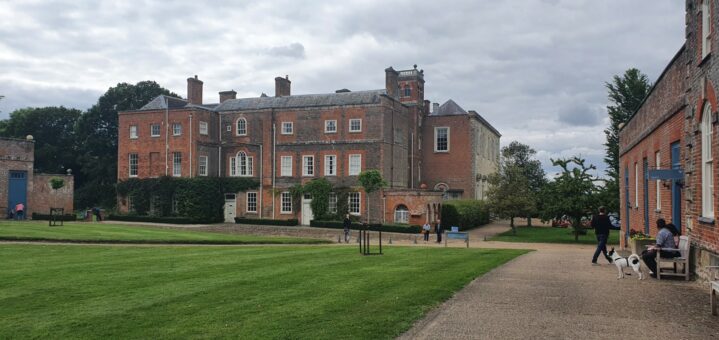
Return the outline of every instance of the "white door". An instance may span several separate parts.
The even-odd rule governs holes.
[[[225,222],[232,223],[236,222],[235,221],[234,219],[236,215],[236,195],[234,194],[225,194],[225,203],[224,210]]]
[[[304,225],[309,225],[311,220],[314,218],[313,215],[310,204],[312,200],[312,199],[310,194],[304,194],[302,200],[302,207],[301,211],[302,217],[301,224]]]

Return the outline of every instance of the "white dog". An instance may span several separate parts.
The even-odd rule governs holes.
[[[625,277],[624,268],[631,267],[638,275],[640,280],[644,279],[644,278],[641,266],[641,259],[637,254],[633,254],[625,258],[622,257],[615,252],[614,248],[611,248],[609,255],[612,259],[618,270],[618,279]]]

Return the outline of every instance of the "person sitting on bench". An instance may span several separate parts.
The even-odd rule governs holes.
[[[675,249],[677,248],[675,241],[674,236],[678,234],[677,229],[672,223],[667,224],[664,219],[657,219],[657,227],[659,231],[656,238],[657,243],[648,249],[643,251],[641,257],[651,272],[650,276],[656,278],[658,267],[657,269],[656,255],[659,251],[662,258],[672,258],[680,256],[680,253],[676,251],[661,251],[662,248]]]

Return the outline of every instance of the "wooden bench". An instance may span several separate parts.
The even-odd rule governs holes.
[[[714,274],[713,281],[710,281],[710,297],[711,313],[715,316],[719,315],[717,311],[719,307],[719,301],[717,301],[719,292],[719,275]],[[708,266],[707,269],[713,269],[719,272],[719,266]]]
[[[690,273],[689,266],[690,247],[689,236],[680,236],[679,244],[678,248],[663,248],[658,251],[656,255],[657,271],[656,275],[659,280],[663,276],[683,276],[688,282]],[[680,257],[668,258],[663,258],[660,256],[662,251],[677,251],[680,253]],[[673,263],[673,271],[662,271],[661,263]],[[681,271],[678,271],[678,264],[682,265]],[[663,269],[669,269],[668,267]]]

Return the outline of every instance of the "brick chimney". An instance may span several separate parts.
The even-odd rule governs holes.
[[[433,108],[432,113],[436,115],[437,114],[439,113],[439,109],[440,105],[439,103],[433,103]]]
[[[219,102],[222,103],[227,100],[230,99],[236,99],[236,91],[232,90],[228,91],[223,91],[219,92]]]
[[[285,78],[280,77],[276,77],[275,80],[275,97],[290,96],[291,94],[291,81],[289,80],[287,75],[286,74]]]
[[[399,98],[398,77],[399,73],[390,66],[389,68],[385,69],[386,77],[386,91],[388,96],[395,98]]]
[[[203,81],[199,80],[197,74],[196,76],[187,79],[187,99],[190,104],[194,104],[201,105],[203,96]]]

